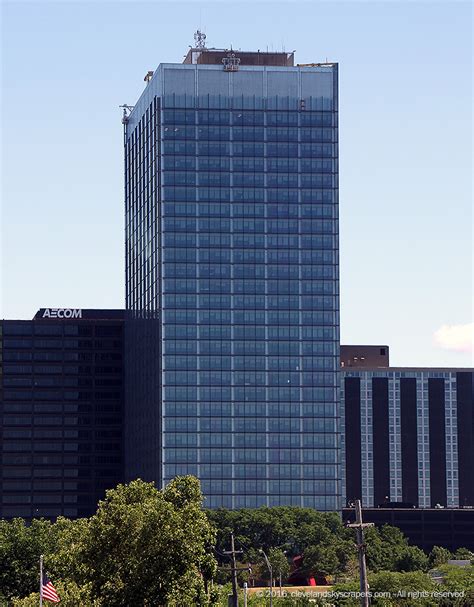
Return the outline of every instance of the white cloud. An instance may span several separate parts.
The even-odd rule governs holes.
[[[467,323],[469,324],[449,325],[444,325],[434,332],[434,344],[441,348],[461,352],[474,352],[474,323]]]

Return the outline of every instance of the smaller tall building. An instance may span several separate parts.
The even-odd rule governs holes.
[[[114,487],[122,478],[123,354],[123,310],[49,309],[38,310],[33,320],[3,320],[0,325],[0,518],[25,517],[54,517],[62,515],[72,518],[88,516],[95,512],[98,500],[103,498],[106,489]]]
[[[348,502],[361,498],[365,507],[375,507],[388,502],[404,502],[425,508],[474,506],[474,369],[455,369],[379,367],[368,368],[362,365],[342,368],[341,395],[341,407],[343,471],[343,494]]]

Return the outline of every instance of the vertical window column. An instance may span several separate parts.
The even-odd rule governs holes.
[[[390,485],[390,466],[389,427],[389,391],[388,378],[379,378],[375,377],[372,379],[373,411],[373,445],[374,487],[374,506],[384,502],[387,497],[391,498]]]
[[[460,506],[474,506],[474,392],[474,372],[460,372],[456,374],[457,392],[457,427],[458,449],[459,501]]]
[[[429,378],[428,383],[429,405],[429,425],[430,447],[430,474],[431,496],[431,507],[435,507],[438,503],[442,506],[447,506],[446,460],[446,441],[445,418],[445,401],[444,384],[445,380],[441,378]]]
[[[459,507],[458,467],[458,446],[457,433],[456,400],[456,383],[454,374],[446,374],[445,379],[445,417],[446,439],[446,462],[447,484],[447,507]]]
[[[346,497],[348,501],[362,498],[362,475],[361,452],[361,381],[359,377],[348,377],[344,379],[345,389],[345,438],[346,460]]]
[[[400,404],[401,426],[401,446],[402,468],[402,501],[412,503],[418,506],[418,468],[417,445],[417,395],[416,378],[400,378]]]
[[[418,481],[419,491],[418,498],[419,507],[429,507],[430,503],[430,468],[429,453],[430,449],[429,438],[429,416],[428,393],[428,380],[421,373],[421,377],[417,378],[417,437],[418,459]]]

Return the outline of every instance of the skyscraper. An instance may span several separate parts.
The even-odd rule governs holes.
[[[126,305],[128,312],[125,450],[127,478],[139,476],[163,484],[178,474],[193,473],[200,478],[208,507],[255,507],[263,505],[298,505],[333,511],[339,506],[340,478],[337,434],[339,347],[338,208],[338,64],[294,65],[294,54],[208,50],[201,45],[190,50],[182,64],[162,64],[145,78],[147,86],[130,114],[125,117]]]

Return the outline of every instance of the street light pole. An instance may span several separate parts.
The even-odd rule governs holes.
[[[260,551],[263,555],[266,562],[266,564],[270,574],[270,607],[273,607],[273,573],[271,564],[266,554],[263,550],[264,549],[260,549]]]

